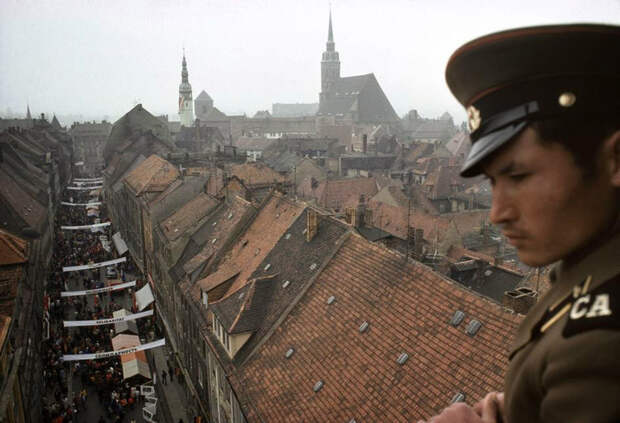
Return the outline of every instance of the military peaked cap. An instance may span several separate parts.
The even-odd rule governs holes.
[[[455,51],[448,62],[446,70],[446,81],[453,94],[467,110],[472,148],[461,171],[461,176],[473,176],[481,172],[479,166],[480,162],[515,137],[532,121],[565,117],[578,119],[587,115],[620,116],[620,26],[587,24],[571,24],[533,27],[509,30],[484,36],[467,43]]]

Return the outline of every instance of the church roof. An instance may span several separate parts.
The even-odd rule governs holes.
[[[326,96],[321,102],[319,108],[319,115],[344,115],[354,112],[358,113],[357,121],[362,122],[397,122],[399,119],[376,79],[373,73],[341,78],[334,82]]]
[[[215,107],[212,107],[206,115],[203,120],[208,121],[212,121],[225,120],[228,118],[225,114]]]
[[[202,90],[198,96],[197,95],[196,100],[213,100],[208,93],[207,94],[205,90]]]
[[[55,129],[62,129],[62,127],[57,118],[55,114],[54,113],[53,118],[51,124]]]

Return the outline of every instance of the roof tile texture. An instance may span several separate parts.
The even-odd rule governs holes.
[[[27,242],[20,238],[1,230],[0,231],[0,266],[25,263],[28,259]]]
[[[162,191],[180,176],[178,169],[172,164],[158,156],[154,154],[145,160],[125,177],[125,181],[135,192],[137,196],[143,192],[156,191]]]
[[[168,240],[175,240],[191,227],[196,224],[207,215],[219,204],[218,200],[204,193],[201,193],[186,204],[169,217],[163,220],[160,224],[161,229]]]
[[[433,415],[447,406],[456,391],[464,391],[470,403],[479,400],[489,391],[502,389],[509,346],[520,317],[446,280],[423,265],[403,262],[402,256],[367,242],[356,236],[351,236],[274,334],[249,361],[242,373],[232,377],[248,421],[291,422],[303,421],[346,422],[354,418],[358,421],[407,422]],[[475,337],[466,336],[465,328],[471,319],[479,319],[483,326]],[[466,316],[458,328],[447,324],[457,309],[465,312]],[[402,366],[395,361],[402,352],[409,354],[409,360]],[[324,380],[324,387],[316,394],[312,388],[318,380]],[[369,322],[369,329],[361,334],[358,329],[363,321]],[[288,361],[283,355],[291,347],[296,350]],[[330,306],[326,302],[331,295],[336,297]]]
[[[302,213],[303,207],[297,204],[292,203],[285,199],[279,193],[274,193],[261,210],[246,231],[238,240],[218,267],[218,272],[228,272],[228,270],[239,269],[240,273],[235,282],[229,290],[229,295],[244,286],[252,273],[298,216]],[[209,285],[215,274],[205,278],[203,284]]]
[[[263,164],[257,163],[259,164],[246,164],[232,165],[230,171],[231,172],[230,176],[236,176],[243,181],[246,186],[250,186],[266,184],[271,184],[281,182],[285,182],[285,178],[274,170]]]

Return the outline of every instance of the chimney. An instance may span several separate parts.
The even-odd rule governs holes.
[[[314,210],[309,208],[307,214],[306,240],[310,243],[317,233],[318,229],[318,213]]]
[[[532,306],[536,303],[538,295],[536,291],[526,287],[522,287],[514,290],[505,292],[502,303],[506,307],[511,309],[520,314],[526,314]]]
[[[367,154],[367,134],[363,134],[363,153],[366,154]]]
[[[414,241],[414,251],[416,255],[416,257],[421,258],[423,254],[423,238],[424,230],[419,228],[417,228],[416,230],[415,228]]]

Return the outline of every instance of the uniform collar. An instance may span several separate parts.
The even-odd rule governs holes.
[[[552,287],[528,313],[519,328],[510,355],[510,359],[521,348],[531,340],[533,329],[542,319],[549,307],[571,294],[574,286],[583,282],[588,276],[592,276],[589,290],[593,289],[620,273],[620,231],[616,230],[613,236],[577,263],[570,266],[563,262],[559,262],[552,270],[550,276],[552,283]]]

